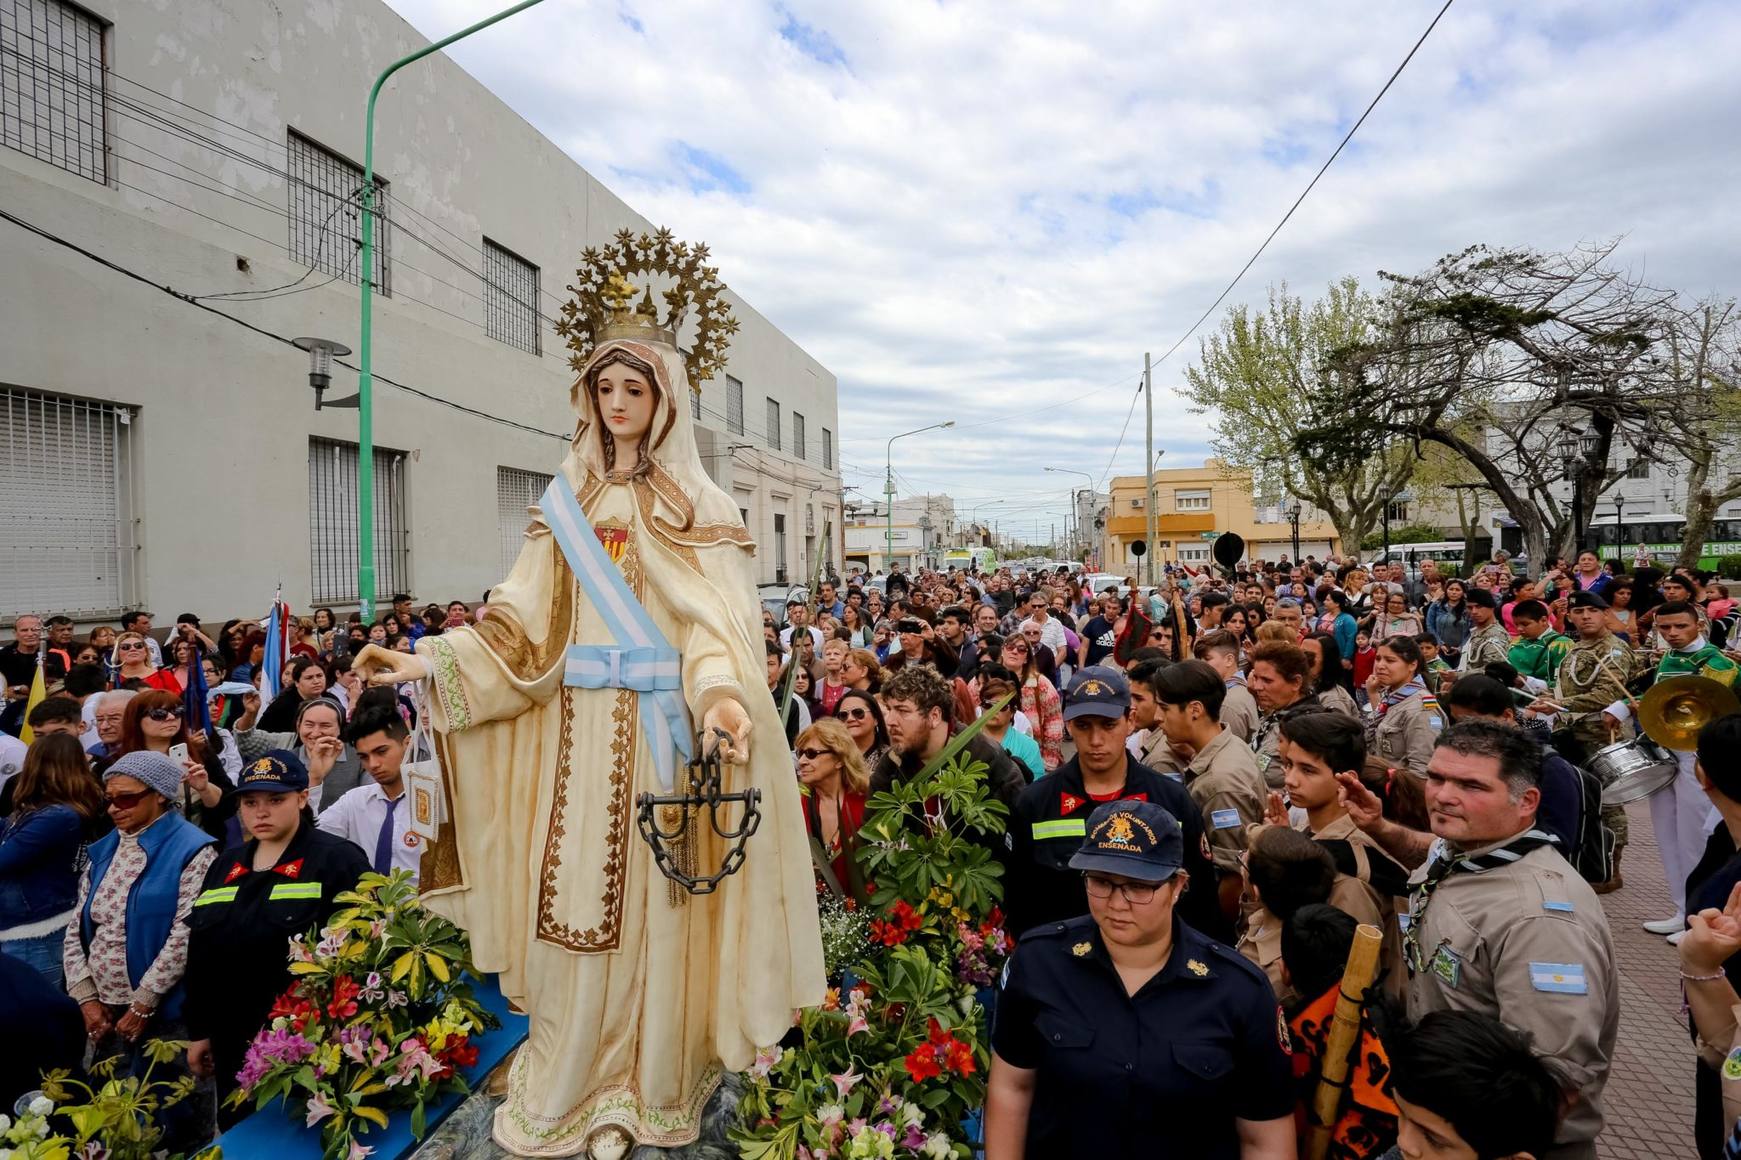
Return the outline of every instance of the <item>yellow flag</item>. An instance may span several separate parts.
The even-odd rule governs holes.
[[[40,657],[34,674],[24,714],[24,724],[18,736],[27,746],[34,741],[34,732],[28,724],[30,713],[47,697],[45,680],[42,662]]]

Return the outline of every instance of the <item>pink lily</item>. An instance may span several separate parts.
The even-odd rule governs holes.
[[[862,1074],[855,1072],[850,1065],[847,1072],[830,1076],[836,1087],[838,1096],[843,1099],[863,1078]]]
[[[336,1109],[328,1100],[326,1093],[318,1091],[309,1099],[305,1127],[312,1127],[323,1119],[335,1114]]]

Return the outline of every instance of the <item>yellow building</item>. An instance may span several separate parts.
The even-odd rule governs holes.
[[[1293,528],[1280,504],[1259,508],[1255,502],[1250,471],[1212,459],[1199,467],[1161,469],[1154,474],[1157,543],[1149,546],[1160,563],[1184,563],[1198,566],[1211,562],[1211,542],[1223,532],[1237,532],[1244,540],[1246,561],[1279,560],[1293,555]],[[1138,570],[1139,560],[1128,551],[1131,544],[1146,537],[1145,480],[1137,475],[1112,478],[1102,552],[1104,570],[1124,574]],[[1334,526],[1315,509],[1305,506],[1299,529],[1301,555],[1313,555],[1320,561],[1339,549]]]

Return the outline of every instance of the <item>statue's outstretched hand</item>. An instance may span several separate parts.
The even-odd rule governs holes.
[[[429,676],[429,667],[423,659],[415,654],[399,652],[368,643],[355,657],[351,667],[372,686],[401,684],[424,679]]]
[[[753,726],[750,717],[740,702],[727,696],[715,702],[705,713],[702,729],[703,745],[718,746],[721,762],[727,764],[747,764],[750,756],[749,741]],[[729,740],[720,738],[715,729],[725,732]]]

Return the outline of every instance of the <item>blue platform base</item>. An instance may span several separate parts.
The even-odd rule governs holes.
[[[322,1153],[318,1127],[304,1128],[300,1112],[292,1119],[281,1100],[248,1117],[216,1141],[226,1160],[318,1160]],[[511,1012],[492,975],[475,989],[478,1000],[500,1019],[502,1027],[474,1038],[479,1057],[475,1066],[461,1070],[474,1090],[528,1035],[528,1017]],[[391,1117],[387,1129],[372,1131],[360,1141],[374,1150],[370,1160],[401,1160],[412,1155],[421,1144],[412,1137],[409,1110],[400,1110]],[[468,1098],[457,1093],[426,1109],[428,1127],[426,1138],[434,1135],[438,1126]]]

